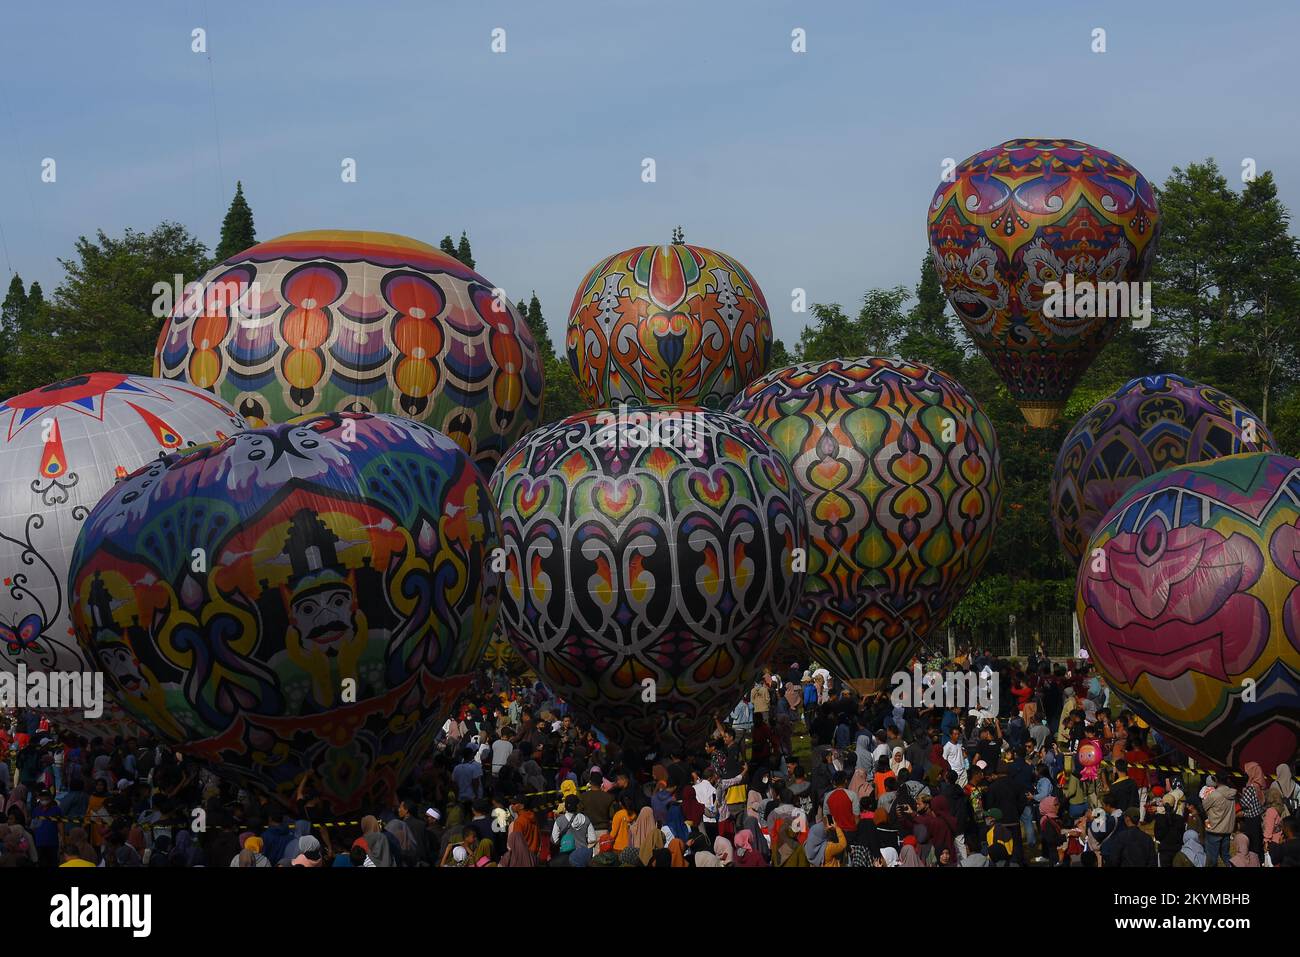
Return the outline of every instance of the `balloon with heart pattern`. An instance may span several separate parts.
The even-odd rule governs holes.
[[[868,356],[803,363],[774,371],[754,382],[732,402],[732,411],[762,431],[790,463],[808,511],[810,538],[805,589],[791,619],[791,630],[809,655],[846,679],[875,683],[890,678],[943,622],[978,575],[989,554],[1002,503],[1001,461],[993,425],[975,400],[956,379],[920,363]]]
[[[727,413],[675,405],[625,417],[606,411],[583,412],[529,434],[511,449],[492,476],[491,486],[501,512],[506,569],[501,608],[507,634],[530,668],[598,728],[628,745],[698,745],[711,733],[714,713],[729,711],[777,643],[801,590],[803,575],[794,561],[796,550],[806,547],[806,517],[790,468],[778,451],[753,427]]]
[[[120,478],[158,456],[242,432],[246,425],[233,408],[209,394],[186,384],[116,373],[98,372],[59,381],[0,402],[0,668],[15,674],[20,663],[30,672],[95,672],[99,668],[82,654],[73,635],[65,588],[72,549],[87,513]],[[62,709],[50,713],[56,728],[88,737],[138,734],[139,728],[123,710],[107,700],[103,717],[87,718],[80,710]]]

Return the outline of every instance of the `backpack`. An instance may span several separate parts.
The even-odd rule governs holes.
[[[566,815],[561,814],[558,820],[561,830],[559,839],[556,843],[558,853],[565,854],[571,853],[576,847],[576,840],[574,832],[572,828],[572,820]]]

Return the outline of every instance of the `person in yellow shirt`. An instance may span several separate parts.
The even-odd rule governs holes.
[[[624,798],[621,802],[619,809],[615,812],[611,820],[611,825],[609,835],[613,840],[613,849],[616,853],[628,848],[630,826],[634,819],[630,804],[630,799]]]

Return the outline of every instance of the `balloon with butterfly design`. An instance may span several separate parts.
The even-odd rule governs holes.
[[[163,454],[243,432],[245,422],[229,405],[202,390],[179,383],[117,373],[97,372],[57,382],[0,402],[0,668],[17,675],[22,664],[28,672],[90,672],[98,669],[84,657],[71,630],[66,589],[71,553],[85,516],[118,479]],[[102,718],[87,718],[80,709],[53,712],[56,728],[91,737],[135,733],[136,725],[107,700]]]

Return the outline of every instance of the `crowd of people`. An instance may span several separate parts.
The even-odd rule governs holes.
[[[1131,713],[1115,706],[1103,681],[1085,663],[1034,655],[1022,664],[967,651],[924,667],[996,677],[997,699],[984,707],[906,707],[884,688],[860,695],[821,669],[767,668],[730,714],[716,716],[713,736],[696,748],[629,749],[584,725],[539,683],[501,671],[484,672],[443,727],[436,747],[390,805],[338,821],[308,776],[286,802],[245,791],[149,738],[90,740],[61,732],[45,715],[7,712],[0,721],[0,867],[54,866],[153,867],[1049,867],[1300,867],[1300,794],[1293,765],[1244,765],[1244,776],[1200,773]],[[1105,759],[1087,764],[1078,757],[1085,750]]]

